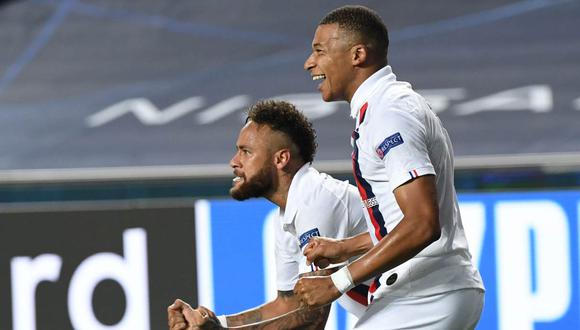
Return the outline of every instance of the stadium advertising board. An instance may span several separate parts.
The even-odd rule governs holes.
[[[177,297],[181,297],[195,304],[195,286],[194,217],[193,203],[189,201],[190,205],[154,206],[112,203],[108,205],[98,204],[83,205],[62,203],[50,208],[23,208],[0,212],[0,303],[0,329],[26,330],[43,329],[163,329],[167,328],[166,307]]]
[[[464,224],[474,262],[478,265],[486,286],[486,298],[484,310],[478,329],[524,330],[541,329],[576,329],[580,328],[579,277],[579,253],[580,191],[568,192],[537,192],[460,194],[460,203]],[[262,303],[275,295],[275,270],[272,228],[277,212],[273,205],[264,200],[247,201],[242,203],[229,200],[203,200],[196,203],[196,214],[199,302],[203,305],[213,307],[219,314],[236,312]],[[355,320],[339,307],[334,306],[326,329],[350,329]],[[236,275],[234,281],[231,276],[233,270]]]

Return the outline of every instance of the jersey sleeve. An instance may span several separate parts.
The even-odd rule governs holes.
[[[328,177],[322,188],[318,189],[309,201],[309,205],[304,205],[298,212],[295,224],[298,241],[302,253],[312,237],[319,236],[340,239],[356,235],[366,231],[366,224],[363,212],[362,203],[356,188],[346,182],[339,181],[332,178]]]
[[[278,225],[276,225],[275,236],[275,249],[276,271],[276,285],[278,291],[292,291],[298,279],[299,269],[298,261],[296,257],[300,251],[296,238],[290,233],[285,231]]]
[[[300,243],[301,251],[305,248],[309,241],[314,236],[320,236],[334,238],[342,238],[347,237],[348,225],[347,227],[348,215],[346,205],[344,200],[347,196],[343,188],[340,192],[332,193],[326,190],[323,189],[312,199],[311,204],[299,211],[299,218],[296,223],[296,228]]]
[[[429,156],[428,145],[425,126],[422,122],[412,115],[400,110],[382,112],[380,120],[374,123],[372,139],[373,152],[384,164],[389,179],[391,191],[408,181],[417,177],[429,174],[436,174]]]

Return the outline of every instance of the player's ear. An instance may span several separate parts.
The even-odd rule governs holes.
[[[366,62],[369,55],[368,52],[368,47],[363,44],[355,44],[351,49],[351,60],[354,66],[355,65],[360,65]]]
[[[291,157],[291,153],[289,149],[287,148],[283,148],[285,149],[281,149],[274,154],[274,163],[277,169],[282,169],[286,167],[290,161]]]

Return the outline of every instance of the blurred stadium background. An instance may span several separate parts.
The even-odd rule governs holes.
[[[353,125],[345,103],[323,103],[302,67],[319,18],[345,1],[309,1],[13,0],[0,3],[0,329],[166,329],[166,306],[177,297],[214,308],[219,313],[229,313],[261,303],[273,294],[272,242],[268,232],[274,207],[264,200],[236,203],[227,198],[232,175],[228,163],[247,106],[260,99],[275,98],[293,101],[313,120],[320,141],[315,167],[344,179],[350,179],[349,138]],[[479,329],[580,329],[580,1],[572,0],[408,1],[358,1],[377,10],[387,23],[391,34],[390,63],[400,79],[409,81],[426,96],[449,130],[456,152],[456,182],[471,249],[487,287],[486,303]],[[334,308],[327,329],[349,329],[354,321],[339,308]]]

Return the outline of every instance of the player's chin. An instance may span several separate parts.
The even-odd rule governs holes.
[[[239,187],[236,187],[240,184],[234,184],[234,185],[231,189],[230,187],[229,193],[231,197],[237,200],[241,200],[239,199],[242,198]]]
[[[238,186],[235,186],[231,188],[229,192],[231,197],[239,201],[243,201],[248,199],[252,197],[245,191],[241,185],[242,184],[238,184]]]
[[[320,91],[323,101],[327,102],[331,102],[338,101],[338,98],[332,92],[332,91],[325,89],[321,89]]]
[[[331,95],[327,93],[321,91],[320,93],[321,95],[322,100],[325,102],[330,102],[334,101]]]

